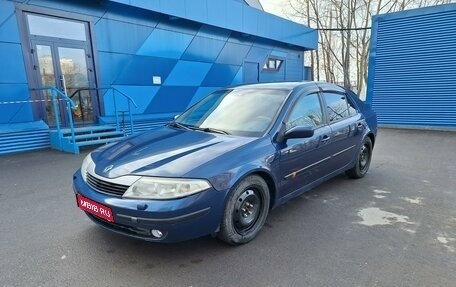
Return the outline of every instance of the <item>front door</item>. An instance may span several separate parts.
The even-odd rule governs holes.
[[[294,105],[286,119],[285,124],[285,129],[288,130],[297,126],[312,127],[314,130],[314,134],[311,138],[297,139],[287,139],[285,146],[280,148],[281,182],[282,197],[307,186],[317,180],[327,175],[327,165],[330,158],[331,152],[328,145],[331,131],[330,127],[325,123],[320,98],[317,92],[307,95],[301,95]]]
[[[71,112],[75,123],[80,125],[93,123],[99,113],[97,97],[93,90],[96,86],[93,60],[88,33],[88,23],[38,14],[26,14],[29,29],[33,66],[36,78],[36,87],[41,88],[53,86],[57,88],[73,100],[77,108]],[[53,106],[50,100],[50,92],[46,90],[40,93],[42,101],[41,117],[51,126],[55,125],[55,116]],[[68,118],[65,101],[59,100],[57,107],[59,116],[63,125],[67,123]],[[60,29],[51,29],[51,25],[58,25]]]

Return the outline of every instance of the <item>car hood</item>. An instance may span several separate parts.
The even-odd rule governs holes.
[[[96,150],[92,153],[92,157],[95,163],[95,170],[96,174],[109,178],[115,178],[120,176],[129,175],[161,176],[166,177],[181,177],[202,165],[226,153],[252,142],[255,138],[240,137],[228,135],[209,133],[200,131],[186,130],[168,127],[162,127],[160,129],[148,132],[129,138],[110,146]]]

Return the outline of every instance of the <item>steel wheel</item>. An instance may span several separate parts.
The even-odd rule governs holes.
[[[270,196],[268,186],[263,178],[257,175],[252,175],[247,177],[235,186],[231,192],[227,201],[220,226],[220,230],[218,234],[218,238],[232,245],[237,245],[247,243],[256,237],[264,225],[269,210]]]
[[[363,144],[360,149],[358,154],[357,155],[357,159],[354,167],[346,171],[346,173],[349,177],[354,178],[360,178],[364,177],[367,172],[369,168],[372,156],[372,142],[369,137],[366,137],[363,142]]]
[[[260,213],[262,202],[260,195],[255,190],[248,189],[241,194],[236,201],[235,208],[233,215],[233,220],[236,231],[240,234],[244,234],[254,226],[258,219]]]

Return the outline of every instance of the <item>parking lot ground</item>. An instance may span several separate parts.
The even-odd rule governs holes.
[[[379,133],[369,174],[361,180],[351,180],[342,175],[272,211],[263,230],[257,238],[249,244],[238,247],[228,246],[211,237],[207,237],[177,244],[155,244],[128,238],[105,231],[94,224],[77,207],[71,186],[72,174],[80,165],[85,154],[73,155],[50,150],[0,157],[0,286],[261,286],[456,286],[456,133],[446,132],[381,129]]]

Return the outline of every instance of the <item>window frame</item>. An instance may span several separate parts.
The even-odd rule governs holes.
[[[279,72],[281,68],[284,64],[285,63],[285,59],[280,57],[272,56],[268,56],[264,62],[262,68],[263,71],[272,72]],[[270,60],[271,61],[275,61],[275,63],[276,67],[274,68],[269,67]],[[279,62],[279,64],[277,67],[277,63]]]

